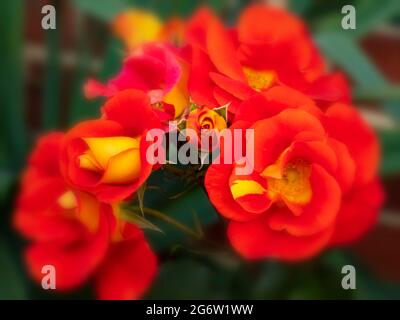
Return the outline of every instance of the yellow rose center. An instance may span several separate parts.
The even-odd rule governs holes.
[[[212,110],[207,110],[209,111],[205,112],[199,116],[198,122],[200,127],[200,129],[207,130],[211,130],[213,129],[222,130],[228,127],[227,126],[225,119],[216,112]]]
[[[307,163],[301,160],[297,160],[288,164],[284,169],[281,178],[270,174],[276,170],[276,165],[273,165],[266,168],[262,174],[262,176],[267,176],[268,189],[267,189],[269,198],[273,200],[285,199],[288,202],[299,205],[305,205],[311,200],[312,194],[312,190],[310,182],[311,166]]]
[[[310,181],[311,167],[307,162],[301,160],[297,160],[287,164],[281,172],[279,165],[279,161],[275,164],[269,166],[259,175],[266,180],[267,184],[265,188],[260,182],[251,179],[245,180],[238,179],[233,181],[230,186],[230,190],[233,198],[236,199],[249,195],[261,195],[265,194],[269,199],[276,203],[283,201],[297,205],[305,205],[310,202],[312,195],[312,190]]]
[[[84,169],[103,174],[101,181],[103,183],[117,184],[130,183],[140,176],[141,163],[140,158],[140,138],[122,137],[98,137],[94,138],[83,138],[84,142],[87,144],[88,148],[83,154],[79,156],[79,166]]]
[[[213,129],[214,127],[214,123],[212,119],[208,117],[204,118],[201,122],[201,129]]]
[[[247,79],[248,83],[253,89],[257,91],[261,91],[267,89],[273,85],[277,78],[275,72],[266,70],[257,70],[247,67],[243,67],[243,71]]]

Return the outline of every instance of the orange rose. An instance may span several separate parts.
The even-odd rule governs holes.
[[[118,15],[113,22],[113,28],[115,33],[125,44],[130,49],[134,49],[143,44],[159,40],[163,27],[162,21],[155,15],[147,11],[134,9],[126,11]]]
[[[101,83],[94,79],[89,79],[84,86],[84,92],[86,97],[90,99],[100,96],[111,97],[124,90],[133,89],[144,91],[150,97],[150,101],[155,108],[155,110],[163,120],[169,120],[180,116],[189,104],[189,96],[187,87],[188,69],[187,63],[168,47],[157,43],[152,43],[143,46],[139,49],[133,52],[125,59],[122,67],[118,74],[112,78],[105,84]]]
[[[28,167],[22,179],[21,190],[14,218],[14,224],[21,234],[31,241],[25,253],[25,258],[30,274],[39,284],[43,278],[42,269],[44,265],[53,265],[56,270],[56,289],[62,291],[71,290],[81,285],[94,276],[98,298],[110,299],[131,299],[140,297],[150,285],[156,273],[157,262],[140,229],[119,220],[118,207],[100,203],[91,195],[71,189],[62,178],[59,166],[60,145],[64,135],[60,133],[53,133],[41,138],[29,161]]]
[[[211,11],[206,8],[199,10],[188,23],[186,37],[191,51],[190,60],[191,70],[189,80],[189,91],[194,102],[213,106],[224,105],[231,102],[229,111],[234,114],[240,103],[253,95],[267,90],[276,85],[286,85],[301,91],[313,98],[323,101],[337,101],[350,102],[349,88],[342,74],[329,74],[322,58],[305,27],[304,23],[298,18],[285,10],[263,5],[249,5],[241,14],[235,27],[228,29],[223,24]]]
[[[184,21],[177,17],[173,17],[164,23],[157,16],[150,12],[145,10],[131,9],[123,12],[116,17],[113,22],[113,29],[115,33],[124,43],[128,49],[133,50],[144,44],[157,41],[173,43],[174,44],[181,44],[183,41],[183,36],[185,24]]]
[[[212,164],[206,173],[205,184],[211,201],[220,213],[229,219],[228,234],[229,239],[234,248],[245,257],[250,259],[272,257],[288,260],[302,259],[313,256],[329,245],[351,241],[362,235],[373,225],[383,198],[382,190],[377,178],[377,167],[379,159],[379,150],[376,137],[373,132],[362,120],[355,109],[345,105],[337,104],[332,106],[324,113],[308,98],[295,90],[283,87],[275,87],[264,93],[254,96],[240,105],[233,125],[237,128],[254,129],[254,172],[249,175],[237,175],[234,170],[239,164]]]
[[[205,150],[212,150],[215,146],[206,146],[203,145],[204,141],[201,140],[201,135],[203,132],[204,137],[213,137],[211,136],[215,134],[218,138],[218,133],[227,128],[226,119],[214,110],[207,107],[201,107],[191,111],[187,118],[186,125],[186,129],[192,130],[196,133],[197,139],[198,144]],[[210,140],[207,138],[206,143]],[[214,139],[213,141],[218,142]]]
[[[128,198],[145,182],[152,170],[152,166],[146,159],[146,150],[149,144],[145,137],[148,130],[161,127],[159,119],[150,104],[148,97],[142,92],[134,90],[126,90],[119,93],[106,102],[103,108],[103,119],[82,122],[70,130],[64,138],[61,159],[61,167],[63,175],[67,182],[75,188],[93,194],[101,201],[110,203]]]

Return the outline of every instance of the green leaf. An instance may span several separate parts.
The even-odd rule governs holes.
[[[217,108],[212,109],[217,113],[224,118],[225,121],[228,121],[228,110],[230,103],[229,103],[225,105]]]
[[[356,100],[376,101],[389,102],[400,102],[400,85],[394,85],[388,84],[387,86],[377,87],[355,87],[353,95]]]
[[[382,75],[374,66],[365,54],[361,50],[355,42],[350,38],[340,33],[318,33],[315,38],[318,44],[322,50],[333,62],[346,71],[359,86],[369,87],[386,85],[386,81]]]
[[[357,14],[357,27],[355,31],[355,35],[359,37],[365,34],[383,23],[400,14],[400,2],[397,0],[382,0],[378,1],[374,0],[363,0],[358,2],[356,6]]]
[[[187,120],[182,118],[179,122],[178,121],[177,127],[179,131],[182,131],[186,129],[187,121]]]

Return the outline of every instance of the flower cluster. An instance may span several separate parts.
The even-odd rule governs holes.
[[[234,27],[227,27],[207,8],[200,9],[186,22],[176,19],[164,23],[150,13],[135,10],[123,13],[114,20],[113,28],[127,48],[121,71],[105,84],[90,78],[84,86],[84,94],[89,99],[101,96],[104,101],[99,119],[80,122],[66,133],[53,132],[40,139],[30,158],[21,182],[21,189],[14,218],[15,226],[30,242],[25,254],[26,262],[33,278],[41,282],[43,265],[55,265],[57,272],[57,290],[70,290],[93,278],[99,298],[128,299],[141,297],[157,274],[157,260],[139,227],[121,218],[126,204],[134,200],[137,192],[154,170],[161,166],[148,161],[145,154],[152,143],[148,134],[153,128],[166,131],[190,129],[199,134],[203,130],[214,132],[253,129],[252,142],[247,136],[241,139],[241,151],[250,143],[254,144],[252,157],[227,163],[222,160],[231,147],[221,146],[214,162],[198,169],[206,171],[204,185],[211,203],[228,222],[227,236],[234,250],[246,259],[277,258],[283,260],[299,260],[312,257],[330,246],[346,244],[357,239],[373,226],[384,197],[377,173],[380,151],[376,136],[351,103],[350,88],[343,74],[330,71],[301,20],[284,10],[253,4],[243,11]],[[254,170],[249,174],[238,174],[237,168],[243,166],[243,160],[251,162]],[[173,121],[178,124],[173,130],[169,124]]]

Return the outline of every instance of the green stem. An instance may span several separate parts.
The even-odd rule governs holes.
[[[184,233],[193,237],[197,239],[201,239],[201,235],[194,231],[190,228],[176,220],[165,214],[161,212],[154,209],[147,208],[143,208],[144,213],[154,217],[163,221],[173,226],[178,229]],[[136,210],[140,210],[140,208],[138,207],[133,207],[132,209]]]

